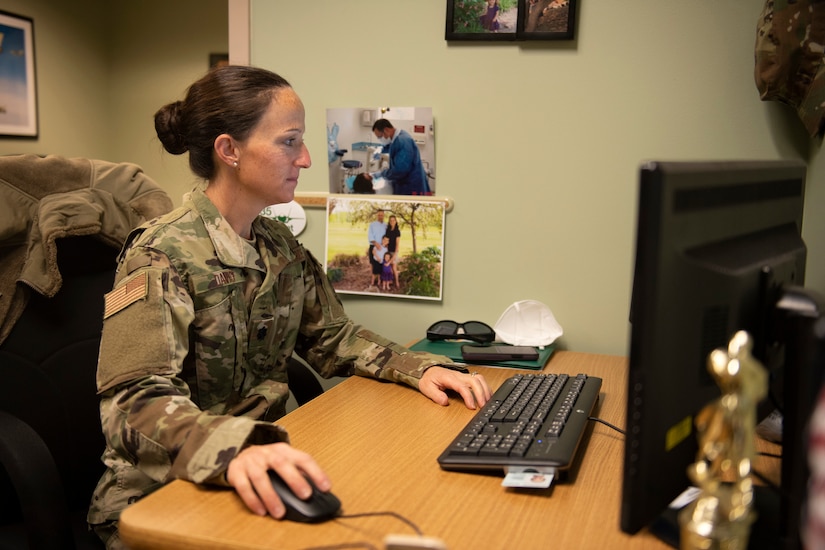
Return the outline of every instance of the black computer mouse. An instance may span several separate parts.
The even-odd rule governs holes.
[[[309,477],[305,478],[312,488],[312,495],[306,500],[300,499],[289,487],[275,471],[271,470],[268,473],[275,491],[283,503],[286,509],[285,519],[298,522],[311,523],[322,522],[337,516],[341,508],[341,502],[333,493],[320,491]]]

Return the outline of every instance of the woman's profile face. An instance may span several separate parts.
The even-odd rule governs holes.
[[[310,168],[311,159],[303,139],[305,128],[305,112],[301,100],[291,88],[282,88],[275,93],[269,107],[261,119],[251,132],[246,140],[239,142],[238,175],[242,193],[259,200],[263,208],[270,205],[285,203],[293,200],[301,168]]]

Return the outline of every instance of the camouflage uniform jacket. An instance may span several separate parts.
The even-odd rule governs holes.
[[[288,394],[286,362],[294,350],[324,377],[358,374],[416,386],[426,367],[450,361],[444,356],[414,353],[351,322],[320,265],[281,223],[260,217],[253,222],[254,245],[237,235],[202,191],[195,191],[186,199],[183,206],[134,230],[122,254],[114,288],[107,296],[97,378],[101,402],[101,421],[107,445],[102,458],[107,468],[94,493],[88,519],[92,525],[116,521],[124,507],[172,479],[226,485],[225,472],[229,462],[244,446],[289,440],[285,431],[271,422],[284,415]]]

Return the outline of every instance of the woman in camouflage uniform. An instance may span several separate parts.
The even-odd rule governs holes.
[[[123,508],[173,479],[234,487],[251,512],[281,518],[286,511],[273,490],[267,472],[274,469],[300,497],[310,494],[305,474],[324,492],[331,488],[330,480],[311,456],[290,446],[285,431],[272,422],[284,415],[288,391],[286,364],[294,350],[323,377],[361,375],[409,384],[440,405],[448,405],[447,389],[458,393],[468,408],[482,406],[491,396],[485,379],[451,369],[447,357],[414,353],[350,321],[320,265],[282,223],[258,215],[266,206],[292,201],[300,170],[311,165],[304,141],[304,107],[287,81],[269,71],[249,67],[230,66],[213,70],[189,88],[185,99],[162,107],[155,115],[156,131],[165,149],[172,154],[189,153],[190,168],[207,183],[186,196],[181,207],[136,229],[130,236],[121,256],[114,289],[107,295],[97,378],[103,431],[108,442],[102,458],[107,468],[95,491],[87,519],[110,548],[120,546],[116,523]]]

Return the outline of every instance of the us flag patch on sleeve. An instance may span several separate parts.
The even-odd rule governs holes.
[[[129,305],[147,296],[148,292],[148,283],[147,272],[144,271],[136,275],[105,295],[105,300],[104,319],[122,310]]]

